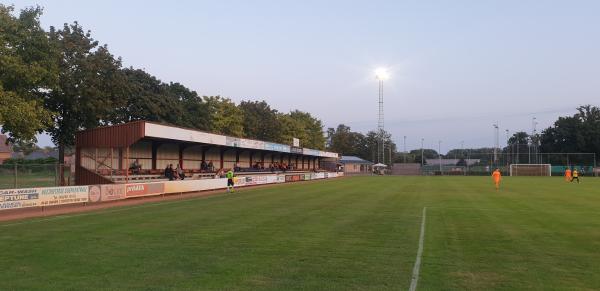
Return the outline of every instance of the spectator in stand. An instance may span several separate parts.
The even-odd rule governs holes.
[[[171,163],[170,168],[173,176],[173,180],[178,180],[180,178],[177,170],[173,168],[173,166]]]
[[[235,171],[233,172],[237,172],[241,171],[241,168],[238,163],[235,163],[234,166],[233,170]]]
[[[171,182],[173,179],[172,163],[171,165],[167,165],[167,167],[166,167],[164,172],[164,176],[170,180]]]
[[[204,172],[208,169],[208,165],[207,164],[203,159],[200,166],[201,171]]]
[[[208,168],[208,171],[213,172],[214,170],[214,166],[212,161],[209,161],[207,168]]]
[[[272,172],[274,172],[274,168],[273,164],[269,164],[269,170]]]
[[[179,179],[184,180],[185,176],[185,173],[182,167],[178,163],[177,165],[176,172],[177,174]]]
[[[141,164],[140,164],[138,159],[136,159],[131,165],[129,169],[132,170],[132,173],[138,175],[140,174],[142,168]]]

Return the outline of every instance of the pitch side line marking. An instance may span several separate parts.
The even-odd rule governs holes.
[[[410,286],[409,290],[411,291],[415,291],[416,290],[419,277],[419,274],[423,249],[424,239],[425,233],[426,217],[426,213],[427,207],[424,207],[423,210],[422,216],[422,220],[420,234],[418,250],[414,267]]]

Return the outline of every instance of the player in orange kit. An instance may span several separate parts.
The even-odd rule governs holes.
[[[496,190],[499,190],[500,186],[501,178],[501,173],[499,169],[497,167],[492,174],[492,178],[495,184]]]
[[[570,182],[571,182],[571,173],[572,173],[570,168],[568,166],[566,170],[565,171],[565,175],[564,173],[565,179],[565,181]]]

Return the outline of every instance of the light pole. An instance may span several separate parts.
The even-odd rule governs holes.
[[[406,147],[406,138],[408,137],[404,136],[403,137],[403,145],[404,159],[404,163],[406,163],[407,150]]]
[[[528,163],[531,164],[531,148],[534,144],[534,138],[536,131],[536,126],[537,122],[536,121],[536,117],[533,117],[532,120],[532,133],[529,139],[528,154]],[[535,151],[535,148],[534,149]]]
[[[441,149],[441,145],[442,141],[440,139],[438,142],[438,149],[439,165],[440,175],[442,175],[442,166]]]
[[[424,138],[422,138],[421,141],[421,167],[423,167],[424,163]]]
[[[378,81],[379,85],[378,97],[379,99],[378,127],[380,138],[380,146],[378,146],[378,163],[385,163],[384,154],[385,156],[384,149],[384,118],[383,95],[383,81],[389,79],[389,74],[386,68],[379,68],[375,70],[375,76]]]
[[[506,161],[507,169],[508,169],[510,161],[509,156],[510,149],[509,142],[509,129],[507,129],[505,130],[506,134]]]
[[[496,165],[498,160],[497,155],[497,151],[499,147],[499,127],[497,122],[493,125],[495,132],[495,141],[494,152],[493,150],[494,155],[493,160]]]

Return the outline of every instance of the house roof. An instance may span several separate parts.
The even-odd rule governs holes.
[[[10,144],[8,145],[6,144],[7,138],[7,136],[5,135],[0,135],[0,152],[7,153],[12,153],[12,148]]]
[[[43,159],[51,157],[58,159],[58,152],[57,150],[53,150],[48,152],[40,150],[37,150],[24,157],[24,159],[28,160]]]
[[[373,164],[372,162],[365,160],[355,156],[342,156],[340,160],[340,163],[344,164],[348,163],[357,164]]]

